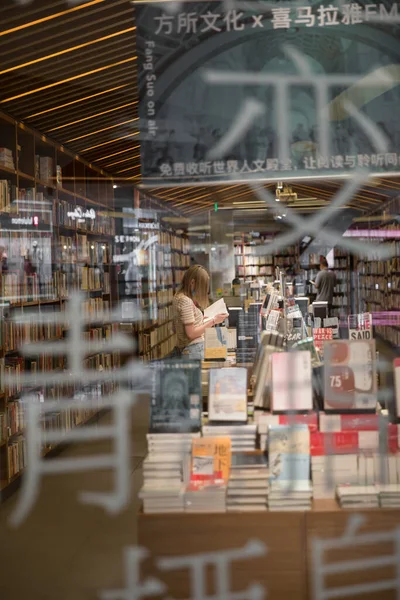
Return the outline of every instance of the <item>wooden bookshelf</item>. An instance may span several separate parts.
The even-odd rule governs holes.
[[[234,242],[235,264],[235,271],[236,277],[242,277],[249,279],[259,277],[267,277],[274,281],[275,275],[275,268],[279,267],[283,269],[294,266],[298,262],[299,254],[299,250],[297,245],[288,247],[278,253],[268,254],[262,250],[263,243],[248,242],[244,240],[240,241],[236,239]]]
[[[371,228],[382,233],[382,238],[374,237],[362,241],[377,244],[391,245],[391,256],[385,260],[378,258],[358,259],[355,267],[356,283],[355,297],[357,312],[396,312],[400,310],[400,246],[399,237],[400,225],[396,217],[385,219],[379,223],[374,222]],[[375,326],[375,331],[391,344],[396,346],[400,345],[400,329],[396,317],[391,324]],[[400,199],[393,199],[386,206],[382,216],[398,214],[400,207]],[[361,223],[360,228],[365,229],[365,225]]]
[[[19,384],[11,389],[4,385],[4,372],[20,373],[28,371],[37,373],[37,385],[28,392],[44,399],[58,400],[73,396],[83,385],[78,383],[45,386],[40,383],[40,372],[63,371],[67,367],[65,357],[39,355],[24,359],[18,352],[23,343],[62,340],[66,333],[65,327],[52,325],[47,327],[35,321],[33,311],[50,312],[62,312],[72,290],[80,290],[84,295],[83,311],[90,317],[101,311],[109,312],[118,301],[115,266],[112,259],[115,230],[115,218],[107,213],[114,211],[113,178],[53,141],[3,113],[0,113],[0,205],[1,245],[6,246],[8,270],[1,274],[2,312],[0,347],[0,497],[22,474],[26,465],[25,430],[24,414],[20,400],[23,390]],[[64,411],[46,416],[43,422],[43,455],[47,455],[54,447],[46,443],[46,432],[55,429],[68,430],[88,422],[101,408],[101,397],[91,410]],[[97,352],[85,356],[86,367],[111,371],[119,366],[119,353]],[[85,338],[97,342],[107,339],[117,327],[107,321],[86,326]],[[12,318],[16,308],[28,317],[32,311],[32,320],[23,326],[13,323]],[[101,383],[100,395],[112,393],[116,388],[113,382]]]

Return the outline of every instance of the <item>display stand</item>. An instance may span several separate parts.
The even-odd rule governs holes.
[[[308,512],[282,512],[206,514],[150,515],[140,514],[138,518],[138,535],[139,545],[149,550],[151,557],[145,564],[144,574],[160,577],[168,586],[169,596],[175,598],[191,598],[189,568],[165,572],[157,572],[156,561],[161,557],[174,557],[209,552],[243,548],[249,540],[259,540],[267,546],[268,553],[262,558],[241,559],[232,563],[231,572],[231,590],[237,592],[247,589],[249,585],[256,583],[263,585],[269,600],[318,600],[329,597],[329,592],[345,586],[371,586],[371,593],[363,592],[355,597],[371,600],[387,600],[395,598],[396,577],[400,562],[396,552],[396,528],[399,522],[400,510],[380,509],[370,509],[354,513],[340,509],[334,500],[319,500],[313,502],[313,509]],[[365,521],[346,541],[342,538],[348,532],[349,520],[359,514]],[[312,546],[314,538],[325,541],[326,551],[313,561]],[[321,576],[327,568],[332,570],[319,580],[324,594],[314,594],[318,572]],[[207,583],[210,596],[215,591],[213,577],[209,569]],[[355,562],[347,567],[338,563],[362,560],[360,569]],[[393,588],[374,590],[373,585],[388,586],[391,579]],[[352,598],[356,594],[350,588],[347,594],[340,594],[344,598]],[[374,563],[374,559],[387,559],[387,565]],[[363,543],[363,534],[371,534],[369,543]],[[330,540],[334,541],[335,548],[329,550]]]
[[[294,513],[267,512],[261,513],[186,514],[150,515],[140,514],[138,520],[138,544],[149,550],[151,557],[146,563],[143,574],[156,576],[167,584],[169,597],[178,599],[193,598],[190,588],[189,569],[181,569],[168,572],[157,572],[156,560],[161,557],[171,557],[191,555],[206,552],[217,552],[242,548],[251,540],[259,540],[267,546],[268,550],[265,556],[258,558],[242,558],[233,562],[231,566],[231,591],[238,592],[248,589],[251,584],[257,583],[263,585],[267,591],[267,598],[274,600],[306,600],[306,566],[304,514],[300,512]],[[211,596],[216,593],[213,575],[211,569],[207,569],[207,589]]]

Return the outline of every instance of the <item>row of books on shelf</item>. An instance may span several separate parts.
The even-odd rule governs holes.
[[[349,306],[349,298],[346,294],[344,295],[339,295],[341,296],[335,295],[334,294],[333,299],[332,301],[333,307],[344,308]],[[347,288],[348,287],[342,286],[345,287],[344,292],[348,292]]]
[[[84,291],[103,291],[103,293],[110,293],[110,274],[99,267],[85,267],[77,266],[77,280],[79,288]]]
[[[375,327],[376,333],[380,335],[387,341],[396,346],[400,346],[400,329],[394,326],[382,325],[376,325]],[[371,310],[374,309],[376,310],[376,307],[371,306]]]
[[[159,244],[167,247],[169,246],[171,250],[175,250],[187,254],[189,253],[190,245],[188,238],[183,236],[179,236],[172,232],[160,230],[158,234],[159,240]]]
[[[155,346],[160,345],[172,336],[173,336],[174,332],[173,325],[172,321],[169,321],[164,324],[162,324],[149,331],[143,333],[139,336],[138,345],[138,349],[140,354],[146,354],[151,353],[154,348],[155,351]]]
[[[171,336],[156,346],[148,348],[147,352],[140,357],[145,361],[158,360],[166,358],[174,349],[176,345],[176,335],[171,333]]]
[[[235,264],[238,266],[273,266],[274,260],[274,256],[270,256],[248,255],[249,256],[235,255]]]
[[[160,324],[164,322],[169,321],[173,319],[173,309],[172,305],[168,305],[170,306],[165,306],[158,309],[157,319]]]
[[[270,266],[246,266],[248,267],[241,266],[237,266],[236,269],[238,276],[258,276],[256,275],[265,276],[273,276],[274,272],[274,267]]]
[[[25,418],[24,411],[19,400],[14,400],[7,403],[5,416],[6,418],[6,430],[7,438],[17,434],[22,433],[25,427]]]
[[[81,234],[77,234],[77,260],[80,261],[84,260],[90,263],[90,265],[100,265],[109,264],[111,259],[110,252],[110,247],[108,243],[89,240],[87,235]],[[72,247],[73,242],[72,238],[67,238],[67,243],[63,242],[62,236],[60,236],[60,247],[65,251],[65,245],[67,246],[67,250]],[[70,251],[70,259],[75,259]]]
[[[43,416],[41,424],[42,433],[41,440],[42,453],[45,454],[53,445],[47,442],[46,434],[56,430],[66,432],[85,423],[101,408],[101,403],[97,408],[93,405],[92,409],[83,408],[63,410],[58,412],[51,413],[47,413]],[[7,458],[7,468],[6,476],[9,481],[21,474],[28,464],[29,458],[27,454],[26,440],[23,434],[18,434],[19,429],[16,433],[9,438],[6,446]],[[3,415],[0,413],[0,426],[1,424]],[[23,426],[23,422],[19,421],[18,426]],[[15,411],[23,413],[20,408]]]
[[[346,257],[337,258],[335,255],[334,262],[334,269],[341,269],[348,268],[348,258]]]
[[[13,153],[11,149],[5,147],[1,147],[0,150],[0,166],[2,166],[12,170],[16,169],[15,168],[14,157]]]
[[[165,290],[157,290],[156,298],[157,302],[157,304],[162,305],[170,303],[172,303],[174,294],[174,291],[171,289],[167,289]]]
[[[271,263],[281,254],[269,255],[263,254],[261,244],[254,245],[250,245],[236,244],[235,242],[234,249],[234,254],[237,255],[245,254],[243,255],[261,256],[265,259],[265,263]],[[281,255],[286,256],[293,256],[297,254],[298,250],[298,246],[286,246],[284,250],[284,254],[282,251]]]
[[[157,270],[156,275],[156,286],[178,286],[181,282],[185,269],[176,269],[172,270],[172,269],[165,268],[163,269]]]
[[[19,323],[9,319],[3,320],[3,338],[4,342],[3,347],[6,352],[16,351],[24,344],[61,339],[63,332],[62,324],[49,323],[31,320],[28,322]]]
[[[391,257],[385,260],[378,258],[375,259],[371,257],[369,260],[360,260],[357,264],[357,272],[366,275],[377,275],[384,276],[393,273],[400,273],[400,242],[393,242],[391,245]]]
[[[114,323],[112,324],[107,324],[95,327],[92,327],[86,331],[82,333],[82,338],[86,341],[92,341],[96,342],[105,341],[111,340],[112,336],[118,332],[118,324]]]
[[[78,230],[86,231],[99,234],[108,235],[115,235],[115,221],[114,217],[103,215],[97,210],[90,205],[84,206],[61,200],[57,200],[53,206],[53,226],[62,226]]]
[[[44,295],[47,297],[54,297],[55,293],[54,281],[47,282],[43,282],[43,285],[39,286],[39,279],[36,274],[27,276],[25,273],[17,272],[7,272],[1,276],[2,298],[7,302],[11,304],[18,304],[22,302],[33,302],[39,300],[39,296]]]
[[[82,310],[84,315],[86,319],[90,320],[90,318],[102,318],[106,319],[110,318],[111,314],[110,301],[99,297],[85,299],[82,303]]]
[[[0,388],[2,393],[5,393],[6,397],[13,397],[22,392],[22,383],[21,379],[24,368],[24,359],[20,357],[9,357],[0,359]],[[5,376],[12,377],[12,383],[5,385]]]
[[[8,474],[8,478],[11,479],[15,477],[24,470],[27,464],[27,450],[25,440],[23,436],[16,436],[7,446],[7,458]]]

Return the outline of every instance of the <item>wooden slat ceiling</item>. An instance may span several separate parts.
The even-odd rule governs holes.
[[[44,133],[126,183],[140,183],[140,145],[138,125],[137,57],[135,52],[135,22],[133,9],[129,0],[87,0],[79,3],[62,0],[34,0],[24,8],[14,0],[1,0],[0,13],[0,109]],[[220,207],[243,208],[240,202],[253,202],[257,199],[248,184],[214,186],[165,188],[157,187],[148,192],[189,216],[212,209],[216,201]],[[309,212],[324,207],[343,184],[340,180],[318,180],[293,184],[293,189],[299,197],[295,207],[299,212]],[[349,201],[348,206],[367,213],[400,192],[400,180],[379,179],[365,187]],[[302,199],[316,196],[317,201],[302,201]],[[265,185],[273,191],[274,184]]]

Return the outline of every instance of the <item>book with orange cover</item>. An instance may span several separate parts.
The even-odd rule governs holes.
[[[192,458],[191,481],[205,481],[209,480],[222,479],[226,482],[228,482],[231,464],[231,439],[228,437],[204,437],[192,439]]]

